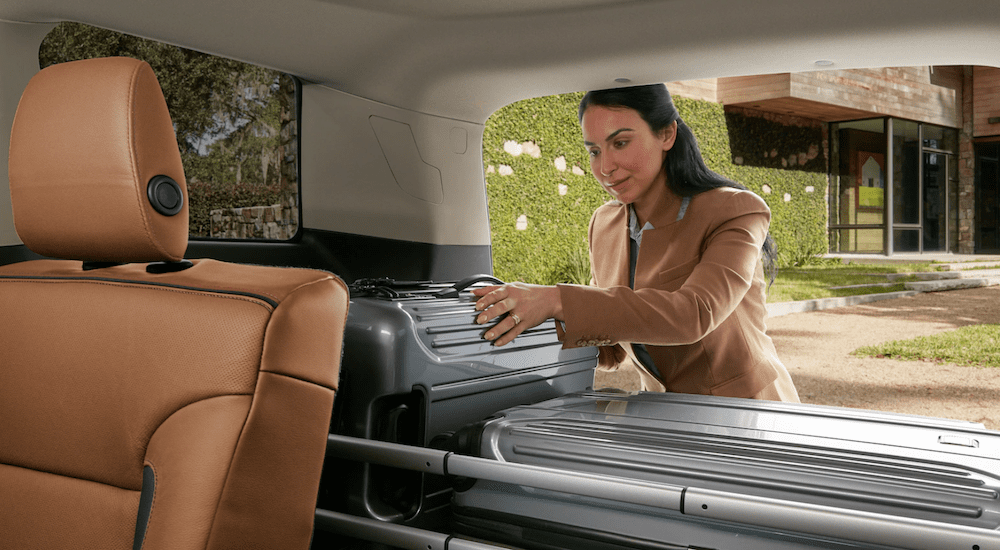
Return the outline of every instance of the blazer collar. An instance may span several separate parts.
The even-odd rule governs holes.
[[[668,186],[664,195],[666,204],[661,205],[655,209],[649,220],[654,229],[661,229],[678,222],[677,218],[681,207],[682,198],[674,193]],[[626,227],[628,223],[627,214],[626,216]]]
[[[600,286],[628,286],[629,278],[629,209],[627,205],[619,205],[607,223],[608,233],[600,237],[610,245],[601,247],[606,256],[603,262],[607,269],[599,281]],[[666,196],[669,203],[655,211],[650,221],[654,229],[643,232],[643,244],[647,249],[663,247],[673,236],[674,230],[666,230],[678,222],[677,217],[680,210],[682,199],[668,188]],[[640,270],[637,266],[637,275]]]

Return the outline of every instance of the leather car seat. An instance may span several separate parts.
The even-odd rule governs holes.
[[[308,548],[338,373],[348,304],[347,288],[338,277],[319,271],[229,264],[211,260],[183,261],[188,235],[186,185],[171,120],[154,72],[146,63],[123,57],[63,63],[42,70],[29,82],[18,107],[11,135],[9,174],[15,226],[27,248],[49,258],[0,267],[0,547],[133,549]]]

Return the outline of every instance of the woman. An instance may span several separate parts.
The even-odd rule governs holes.
[[[707,394],[798,402],[798,395],[765,330],[765,262],[772,266],[776,250],[768,234],[770,212],[762,198],[706,168],[693,134],[680,118],[663,84],[588,92],[580,103],[579,118],[594,175],[614,200],[596,210],[590,222],[589,239],[594,286],[574,285],[542,286],[517,283],[474,290],[479,324],[508,314],[483,335],[500,347],[527,329],[554,317],[563,347],[599,346],[599,368],[611,370],[630,363],[638,369],[644,390]]]

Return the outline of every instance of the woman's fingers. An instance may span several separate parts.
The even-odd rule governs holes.
[[[474,294],[482,296],[476,303],[476,309],[484,312],[477,316],[476,322],[482,324],[512,310],[516,305],[516,299],[509,297],[510,291],[504,286],[490,287],[483,289],[475,289]],[[475,291],[482,291],[482,295],[481,293]]]
[[[512,315],[507,315],[504,319],[499,322],[484,335],[484,339],[493,341],[494,345],[498,346],[502,346],[514,340],[517,336],[521,334],[527,325],[522,326],[521,323],[516,321]]]
[[[505,345],[526,330],[541,323],[558,311],[551,302],[553,297],[558,298],[558,292],[555,288],[521,283],[509,283],[504,285],[477,288],[472,291],[477,298],[475,309],[480,312],[474,321],[479,324],[485,324],[495,319],[499,320],[482,336],[488,340],[492,340],[498,346]]]
[[[481,287],[473,288],[471,291],[474,296],[480,297],[484,296],[500,288],[500,285],[491,285],[493,286]]]

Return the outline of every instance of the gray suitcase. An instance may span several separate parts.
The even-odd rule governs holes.
[[[463,438],[478,456],[500,461],[643,480],[683,488],[676,510],[606,500],[481,479],[456,492],[453,502],[454,530],[459,535],[537,549],[603,550],[613,548],[660,549],[940,548],[995,549],[1000,518],[1000,433],[966,422],[839,408],[678,394],[616,394],[584,392],[537,404],[505,410],[496,418],[470,428]]]
[[[474,285],[500,282],[490,276],[475,276],[457,283],[399,282],[385,279],[356,281],[351,287],[352,294],[345,334],[340,386],[335,402],[331,432],[340,435],[423,447],[463,426],[511,406],[528,404],[591,388],[596,360],[596,348],[562,350],[551,322],[525,332],[512,343],[498,349],[480,337],[488,327],[475,324],[474,296],[467,289]],[[447,507],[451,488],[445,483],[417,473],[391,468],[331,460],[326,466],[319,499],[320,507],[396,522],[410,522],[429,511]]]

